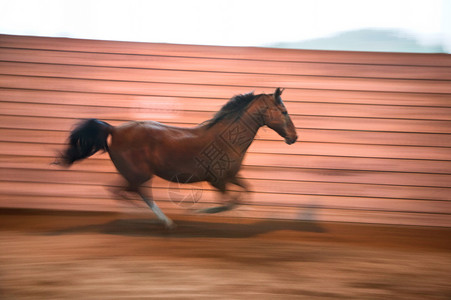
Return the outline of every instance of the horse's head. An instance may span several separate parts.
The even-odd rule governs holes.
[[[264,96],[263,101],[265,104],[265,109],[261,112],[263,112],[263,121],[265,125],[277,132],[280,136],[284,138],[286,143],[290,145],[297,141],[297,136],[296,129],[289,115],[285,106],[282,101],[281,96],[283,89],[277,88],[274,94],[269,94]]]

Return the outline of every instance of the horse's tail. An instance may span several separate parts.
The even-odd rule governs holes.
[[[82,121],[72,130],[68,140],[68,146],[58,157],[54,163],[66,166],[70,166],[76,161],[84,159],[91,156],[100,150],[107,151],[108,149],[107,138],[114,128],[110,124],[96,119],[88,119]]]

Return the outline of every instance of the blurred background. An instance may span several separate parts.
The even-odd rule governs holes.
[[[131,1],[46,1],[0,0],[0,299],[392,299],[450,299],[451,228],[451,1],[425,0],[211,1]],[[143,202],[118,201],[111,191],[122,183],[107,154],[99,153],[67,169],[51,165],[74,125],[82,118],[97,118],[115,125],[132,120],[155,120],[174,126],[192,127],[212,117],[231,96],[244,93],[273,93],[276,87],[284,87],[283,100],[298,131],[299,141],[289,147],[272,129],[261,128],[244,161],[241,173],[253,192],[244,196],[244,204],[233,210],[214,215],[198,214],[197,210],[223,203],[209,185],[177,185],[158,179],[153,180],[153,194],[158,205],[180,226],[171,232],[163,228]]]
[[[233,216],[322,221],[336,221],[445,226],[451,225],[450,189],[451,175],[451,86],[450,29],[450,1],[321,1],[136,1],[0,1],[0,8],[0,123],[0,207],[12,207],[122,211],[124,207],[111,199],[110,188],[118,184],[119,178],[107,155],[98,155],[67,170],[48,165],[63,147],[69,131],[80,118],[98,118],[116,125],[129,120],[154,120],[177,126],[194,126],[209,118],[232,96],[250,91],[272,93],[276,87],[286,88],[283,99],[298,130],[299,142],[292,146],[285,145],[279,136],[265,127],[260,131],[246,158],[241,176],[248,179],[253,193],[245,200],[250,204],[228,214]],[[186,208],[170,201],[167,182],[158,179],[153,182],[155,197],[166,211],[184,214]],[[207,185],[195,209],[219,200]]]

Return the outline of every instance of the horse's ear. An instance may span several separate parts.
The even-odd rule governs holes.
[[[274,96],[277,102],[277,100],[280,100],[280,97],[282,93],[284,90],[284,89],[277,88],[274,94]]]

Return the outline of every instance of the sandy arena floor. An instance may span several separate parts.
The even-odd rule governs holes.
[[[0,215],[0,299],[407,299],[451,299],[451,229],[377,226],[331,223],[311,224],[313,223],[230,219],[207,216],[175,217],[178,228],[170,233],[154,220],[151,213],[130,215],[106,213],[43,212],[35,211],[1,210]]]

